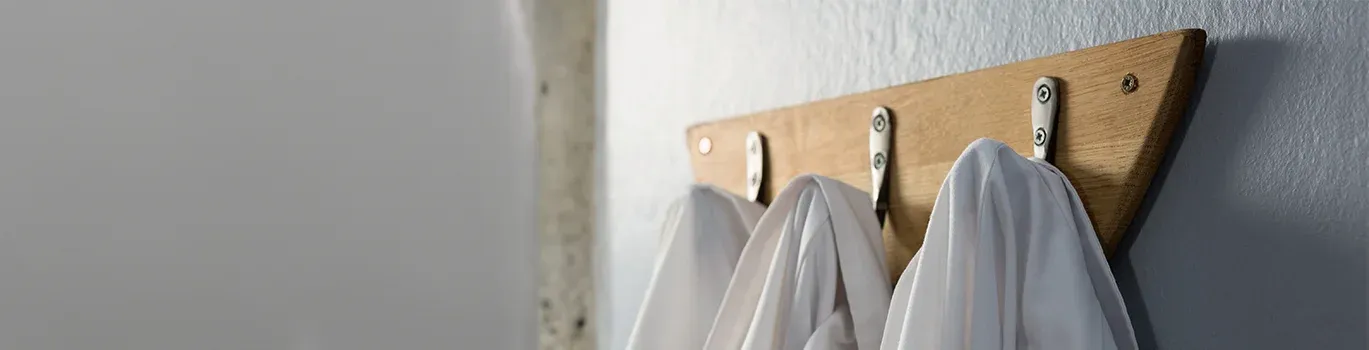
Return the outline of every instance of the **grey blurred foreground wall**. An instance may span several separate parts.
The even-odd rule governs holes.
[[[30,350],[131,349],[530,349],[536,345],[535,149],[531,58],[511,4],[494,1],[404,0],[250,0],[228,1],[127,0],[123,1],[50,0],[0,2],[0,349]]]

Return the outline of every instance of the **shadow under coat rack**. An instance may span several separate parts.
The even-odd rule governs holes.
[[[888,180],[888,221],[883,233],[891,279],[896,279],[922,243],[930,213],[940,186],[957,157],[972,141],[984,137],[1000,140],[1024,156],[1030,156],[1033,148],[1030,101],[1033,84],[1039,77],[1055,77],[1060,93],[1052,163],[1067,175],[1080,195],[1106,253],[1111,256],[1143,198],[1169,143],[1170,135],[1184,113],[1206,41],[1204,30],[1185,29],[984,69],[692,126],[687,133],[696,182],[713,184],[738,195],[747,193],[745,145],[748,134],[755,131],[764,136],[765,168],[761,197],[767,201],[794,176],[811,173],[832,177],[868,191],[872,188],[868,157],[870,111],[883,105],[892,113],[893,131]]]

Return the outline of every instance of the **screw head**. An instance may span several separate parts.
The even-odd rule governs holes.
[[[1134,92],[1139,86],[1139,82],[1137,78],[1132,74],[1126,74],[1123,78],[1121,84],[1121,88],[1124,93],[1128,94]]]
[[[1043,84],[1037,87],[1036,96],[1038,102],[1044,103],[1050,100],[1052,92],[1049,86]]]
[[[875,154],[872,161],[872,165],[874,169],[878,170],[883,168],[886,164],[886,156],[881,152]]]
[[[748,181],[749,181],[751,185],[756,185],[758,184],[760,179],[758,174],[751,174],[749,177]]]
[[[707,137],[702,137],[698,142],[698,150],[700,154],[706,155],[710,153],[712,149],[712,144],[711,139]]]
[[[1043,127],[1038,127],[1034,133],[1034,144],[1037,146],[1043,146],[1046,140],[1046,132]]]
[[[872,119],[872,128],[877,132],[882,132],[887,126],[887,122],[884,115],[881,114]]]

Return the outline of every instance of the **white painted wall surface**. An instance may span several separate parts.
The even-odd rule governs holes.
[[[375,1],[347,0],[111,0],[0,1],[0,349],[28,350],[131,349],[530,349],[535,347],[535,174],[530,57],[509,4],[499,1],[407,0]]]
[[[683,131],[695,123],[910,82],[1093,46],[1174,29],[1196,27],[1208,30],[1207,55],[1186,123],[1179,130],[1147,204],[1113,264],[1144,348],[1203,349],[1366,349],[1366,269],[1369,246],[1369,106],[1369,44],[1369,2],[1245,1],[1020,2],[1016,1],[660,1],[608,0],[606,66],[605,211],[600,234],[608,241],[603,346],[622,349],[650,273],[659,223],[666,207],[692,180]]]

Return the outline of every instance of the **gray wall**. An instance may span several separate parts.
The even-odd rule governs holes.
[[[496,1],[408,0],[250,0],[228,1],[116,0],[0,1],[0,349],[495,349],[535,347],[534,166],[529,61],[510,6]]]
[[[958,1],[742,2],[715,0],[689,2],[608,0],[605,162],[607,212],[600,233],[608,244],[604,345],[621,349],[649,276],[659,223],[669,200],[681,194],[691,179],[684,129],[694,123],[1008,63],[1180,28],[1205,28],[1210,38],[1205,63],[1185,124],[1177,132],[1168,160],[1118,257],[1112,262],[1144,348],[1187,349],[1367,349],[1366,264],[1369,247],[1369,65],[1369,2],[1255,1],[1163,1],[1049,3],[999,0]]]

